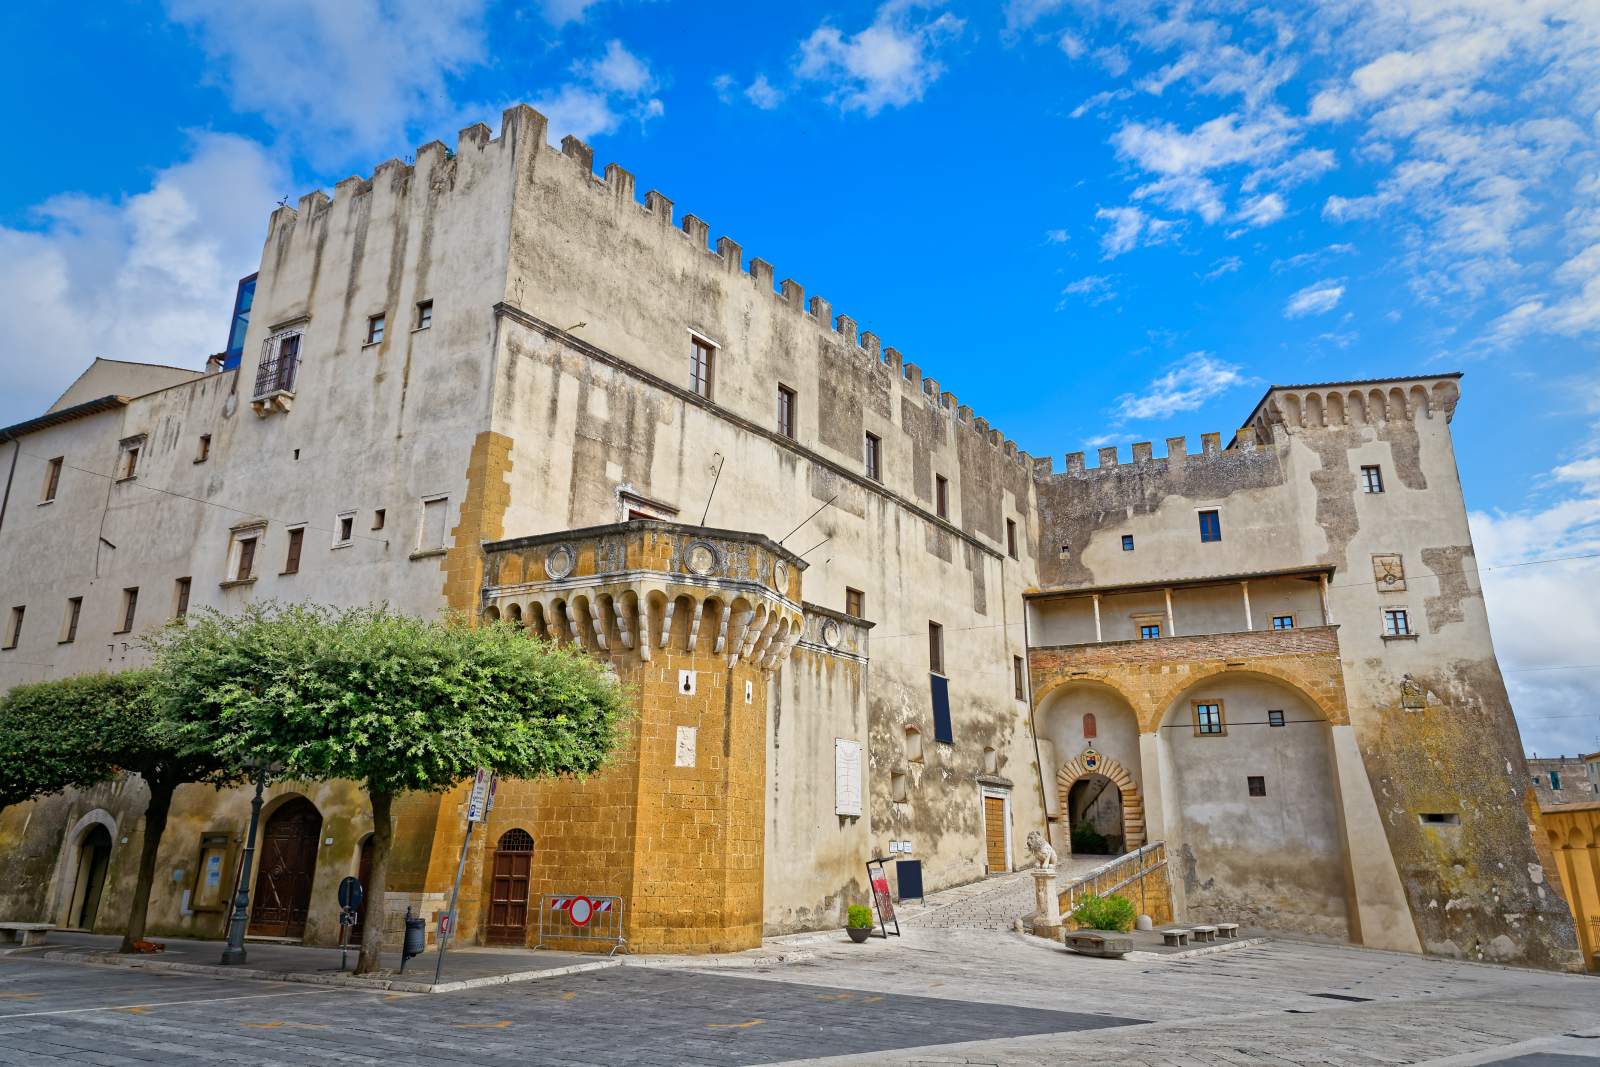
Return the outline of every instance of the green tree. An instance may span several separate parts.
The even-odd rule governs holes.
[[[149,670],[87,675],[15,687],[0,702],[0,807],[74,787],[88,788],[127,772],[138,774],[149,790],[137,878],[120,952],[134,952],[133,943],[143,937],[159,848],[177,786],[192,782],[222,785],[236,776],[207,750],[189,751],[174,743],[151,698],[154,676]]]
[[[446,791],[484,766],[512,779],[591,773],[601,768],[617,743],[629,703],[626,695],[600,664],[577,650],[550,645],[506,624],[475,626],[463,619],[421,620],[379,608],[337,609],[269,603],[230,617],[207,611],[190,614],[187,627],[169,629],[156,638],[158,697],[184,743],[234,761],[266,760],[279,764],[285,776],[308,780],[351,779],[365,784],[375,820],[368,905],[382,915],[392,840],[391,803],[403,791]],[[367,922],[357,972],[379,968],[384,922]]]

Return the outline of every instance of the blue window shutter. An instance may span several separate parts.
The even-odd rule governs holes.
[[[948,678],[935,674],[930,674],[935,742],[953,743],[953,734],[948,693]]]

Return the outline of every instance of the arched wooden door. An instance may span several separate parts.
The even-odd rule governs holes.
[[[526,945],[533,839],[525,830],[513,829],[503,834],[499,840],[493,858],[489,916],[486,939],[491,944]]]
[[[296,797],[283,805],[269,819],[262,833],[259,851],[259,871],[251,901],[251,916],[248,931],[251,936],[294,938],[303,937],[309,908],[321,829],[322,817],[314,805],[303,797]]]

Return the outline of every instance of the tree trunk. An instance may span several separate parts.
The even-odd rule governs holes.
[[[119,953],[132,953],[137,951],[133,944],[144,937],[148,908],[160,844],[168,818],[175,785],[158,781],[147,781],[150,796],[144,816],[144,827],[138,872],[129,916]]]
[[[363,887],[366,904],[366,917],[359,957],[355,971],[358,975],[380,970],[386,916],[385,901],[388,865],[392,843],[391,794],[375,790],[368,786],[374,824],[369,884]]]

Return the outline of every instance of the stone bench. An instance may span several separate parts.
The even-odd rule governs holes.
[[[1105,958],[1120,958],[1133,950],[1133,939],[1125,934],[1114,931],[1090,930],[1073,930],[1063,933],[1063,942],[1068,949],[1079,954]]]
[[[1233,923],[1219,923],[1217,926],[1217,935],[1219,939],[1230,940],[1237,939],[1239,926]]]
[[[27,922],[0,922],[0,944],[20,944],[23,948],[43,944],[49,931],[56,929],[54,924]]]
[[[1196,943],[1206,943],[1216,941],[1217,927],[1212,925],[1197,925],[1191,928],[1192,939]]]
[[[1180,947],[1188,945],[1191,931],[1185,928],[1174,928],[1162,930],[1163,944],[1170,947]]]

